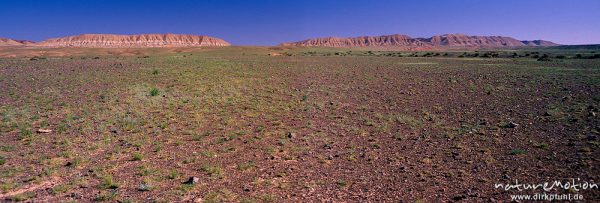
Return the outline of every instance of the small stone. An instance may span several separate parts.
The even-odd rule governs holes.
[[[117,134],[118,133],[118,129],[115,127],[111,127],[110,130],[111,133]]]
[[[487,120],[485,119],[480,119],[479,121],[479,125],[487,125]]]
[[[433,161],[429,158],[423,158],[421,161],[421,163],[426,164],[431,164],[432,162]]]
[[[291,139],[296,137],[298,135],[296,133],[292,132],[288,132],[288,133],[287,137]]]
[[[519,125],[516,123],[511,121],[507,123],[502,126],[502,127],[507,128],[515,128]]]
[[[154,188],[150,185],[145,183],[143,183],[139,185],[138,190],[141,191],[149,191],[153,189]]]
[[[37,133],[50,133],[53,131],[49,129],[39,129],[38,128]]]
[[[196,184],[201,180],[197,177],[191,177],[185,182],[183,183],[185,184],[189,184],[194,185],[192,184]]]
[[[72,193],[69,195],[68,196],[74,199],[80,199],[84,196],[78,193]]]
[[[453,200],[456,201],[460,201],[468,197],[465,195],[461,195],[453,197]]]

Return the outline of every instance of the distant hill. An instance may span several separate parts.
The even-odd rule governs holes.
[[[521,47],[534,47],[557,46],[558,44],[548,41],[541,40],[527,41],[520,41],[511,37],[497,36],[471,36],[460,34],[448,34],[429,37],[431,38],[412,38],[406,35],[394,34],[395,35],[372,36],[366,36],[345,38],[337,37],[329,37],[309,39],[297,42],[283,43],[282,46],[310,46],[333,47],[373,47],[394,48],[410,50],[428,50],[441,49],[464,48],[470,49],[485,48],[498,48]]]
[[[39,46],[62,47],[167,47],[200,46],[230,46],[230,44],[222,39],[206,36],[178,34],[151,34],[129,35],[99,34],[84,34],[80,35],[49,39],[35,44],[34,45]]]
[[[563,45],[550,47],[550,48],[555,49],[571,50],[580,49],[581,49],[600,50],[600,44],[592,44],[588,45]]]
[[[528,46],[557,46],[560,45],[549,41],[541,40],[533,40],[531,41],[520,41],[524,44]]]
[[[23,45],[30,45],[35,43],[34,41],[26,40],[14,40],[22,44]]]
[[[25,45],[21,42],[16,40],[5,38],[0,38],[0,46],[16,46]]]

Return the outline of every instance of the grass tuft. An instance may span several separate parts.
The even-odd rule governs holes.
[[[150,91],[150,96],[156,96],[160,94],[160,90],[156,88],[152,88]]]

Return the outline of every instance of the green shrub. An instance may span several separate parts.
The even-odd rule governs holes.
[[[141,153],[137,152],[136,152],[132,154],[133,161],[141,161],[143,159],[143,155]]]
[[[169,174],[168,173],[168,178],[171,179],[175,179],[179,177],[181,175],[175,170],[171,170]]]
[[[99,186],[100,189],[115,189],[119,187],[119,185],[115,182],[114,181],[112,176],[110,175],[108,175],[104,177],[100,185]]]
[[[221,177],[223,173],[223,171],[220,167],[211,165],[206,165],[202,166],[201,170],[206,173],[212,177]]]
[[[150,96],[155,96],[159,95],[160,92],[159,89],[155,88],[152,88],[150,91]]]
[[[526,154],[527,152],[526,150],[520,149],[514,149],[510,151],[510,154],[513,155],[517,155]]]
[[[244,171],[255,167],[255,165],[253,161],[249,161],[247,162],[238,164],[238,170]]]

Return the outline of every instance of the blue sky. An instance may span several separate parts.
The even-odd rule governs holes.
[[[275,45],[283,42],[300,40],[313,37],[336,36],[344,37],[365,35],[404,34],[414,37],[425,37],[448,33],[462,33],[472,35],[496,35],[509,36],[523,40],[544,39],[563,44],[600,44],[600,0],[430,0],[426,1],[376,0],[306,0],[302,1],[280,0],[173,0],[167,1],[147,0],[143,1],[123,0],[62,0],[47,1],[37,0],[0,0],[0,37],[38,41],[49,38],[88,33],[136,34],[143,33],[171,33],[207,35],[222,38],[236,45]]]

